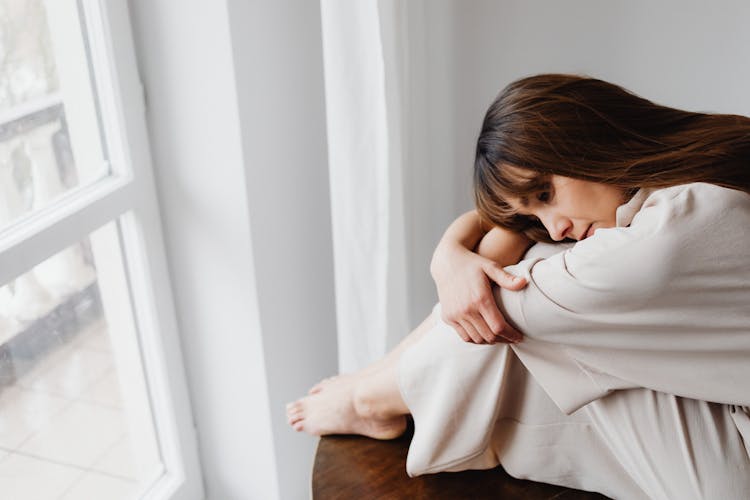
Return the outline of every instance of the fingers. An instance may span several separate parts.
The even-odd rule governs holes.
[[[500,326],[495,333],[487,324],[481,316],[477,314],[466,317],[456,322],[446,322],[454,328],[463,341],[478,344],[494,344],[500,342],[506,342],[515,343],[523,340],[523,335],[510,325],[500,316]]]
[[[505,323],[504,319],[498,308],[493,295],[490,296],[482,300],[479,305],[479,312],[493,334],[496,335],[501,332]]]
[[[504,321],[503,327],[499,335],[501,337],[506,341],[512,343],[517,343],[523,341],[523,334],[506,322]]]
[[[493,344],[499,342],[520,342],[523,338],[522,334],[508,324],[503,317],[496,304],[490,281],[496,282],[499,286],[511,290],[520,290],[527,285],[526,278],[510,275],[496,262],[487,260],[481,267],[482,271],[473,278],[474,282],[470,288],[459,289],[453,295],[449,295],[444,303],[443,296],[439,293],[441,303],[446,306],[443,312],[443,318],[445,322],[452,326],[464,341],[480,344]]]
[[[483,268],[486,274],[496,283],[503,288],[510,290],[519,290],[523,288],[527,285],[527,281],[525,277],[515,276],[512,275],[503,270],[504,269],[494,262],[486,265]]]
[[[496,341],[500,338],[505,341],[514,343],[519,342],[523,339],[523,335],[510,325],[509,325],[500,312],[494,298],[484,301],[480,304],[480,313],[482,318],[485,322]]]
[[[477,333],[486,343],[490,344],[494,343],[498,340],[496,336],[491,330],[483,318],[477,313],[469,316],[469,320],[471,324],[474,328]]]
[[[470,321],[466,319],[462,320],[459,320],[459,324],[466,333],[469,338],[469,340],[464,339],[465,341],[469,341],[473,343],[480,344],[484,344],[485,340]]]
[[[449,325],[453,327],[454,329],[462,339],[463,341],[468,342],[474,342],[462,326],[458,323],[450,323],[446,321]]]

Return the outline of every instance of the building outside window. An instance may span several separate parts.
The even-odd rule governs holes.
[[[196,497],[201,488],[194,445],[180,437],[192,431],[181,366],[166,362],[165,350],[178,349],[143,117],[143,99],[136,71],[125,1],[0,0],[0,486],[1,496],[19,500],[35,498],[170,498],[177,493]]]

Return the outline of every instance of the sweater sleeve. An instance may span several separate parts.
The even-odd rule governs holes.
[[[507,319],[526,335],[526,341],[512,347],[520,359],[561,409],[568,414],[613,390],[641,387],[702,400],[741,405],[750,404],[750,362],[750,265],[748,237],[739,229],[750,225],[750,195],[705,184],[691,184],[657,191],[650,196],[630,226],[598,230],[595,235],[561,251],[544,248],[529,253],[523,262],[505,269],[513,274],[525,275],[530,284],[520,292],[496,289],[496,298]]]

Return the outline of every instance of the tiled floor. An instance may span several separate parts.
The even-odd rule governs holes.
[[[0,498],[18,500],[114,500],[138,498],[139,488],[129,446],[130,441],[119,394],[117,376],[104,325],[98,324],[81,333],[73,342],[50,354],[14,384],[0,388]]]

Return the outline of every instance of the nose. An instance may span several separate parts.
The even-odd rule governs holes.
[[[548,214],[545,216],[540,216],[541,221],[554,241],[561,241],[569,236],[569,231],[571,231],[573,227],[573,222],[568,218],[552,214]]]

